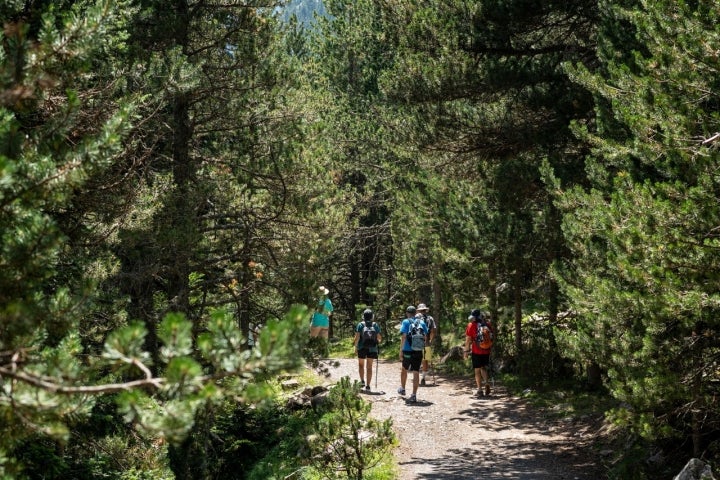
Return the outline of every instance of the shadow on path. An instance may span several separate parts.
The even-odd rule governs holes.
[[[400,443],[394,453],[400,469],[400,480],[518,479],[523,480],[600,480],[606,477],[588,448],[589,443],[572,421],[548,418],[524,399],[511,396],[498,381],[490,396],[475,396],[476,387],[473,378],[452,377],[439,374],[425,386],[420,386],[417,393],[418,401],[414,403],[407,402],[407,396],[400,396],[395,391],[399,383],[400,361],[381,360],[377,383],[388,393],[370,392],[362,397],[373,403],[373,416],[380,418],[391,418]],[[346,375],[354,379],[357,364],[355,359],[347,359],[330,375],[335,379]]]

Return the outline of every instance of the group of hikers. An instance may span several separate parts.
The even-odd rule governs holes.
[[[416,307],[411,305],[406,308],[405,315],[399,326],[401,337],[399,356],[402,366],[400,374],[400,386],[397,390],[399,395],[405,396],[408,374],[412,372],[412,394],[406,399],[410,403],[417,402],[418,386],[425,385],[432,355],[432,350],[437,334],[437,323],[429,313],[429,308],[422,303]],[[477,308],[470,312],[465,332],[464,358],[470,356],[473,367],[478,396],[489,396],[491,392],[488,368],[494,333],[493,325],[486,314]],[[379,358],[379,345],[382,340],[382,334],[379,326],[374,320],[374,312],[368,308],[363,311],[361,321],[355,326],[354,345],[358,360],[358,370],[361,388],[370,393],[373,374],[373,361]],[[310,336],[328,338],[329,316],[334,309],[328,297],[328,288],[320,287],[321,295],[311,321]]]

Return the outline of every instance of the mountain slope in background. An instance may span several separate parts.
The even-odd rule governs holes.
[[[310,25],[315,21],[314,13],[323,16],[325,15],[325,9],[322,0],[291,0],[284,9],[283,17],[286,21],[294,14],[297,18],[299,22],[305,25]]]

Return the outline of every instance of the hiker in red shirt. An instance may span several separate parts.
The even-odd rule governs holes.
[[[478,309],[473,309],[468,318],[469,322],[466,328],[466,336],[464,356],[466,358],[471,353],[472,362],[476,384],[478,389],[476,394],[480,397],[483,393],[482,386],[484,381],[485,386],[484,395],[490,396],[490,388],[488,368],[492,344],[494,339],[494,330],[491,323],[485,314]]]

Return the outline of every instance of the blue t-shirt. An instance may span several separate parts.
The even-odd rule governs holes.
[[[404,344],[403,345],[403,352],[411,352],[412,350],[409,333],[412,329],[413,323],[417,321],[426,336],[428,333],[427,325],[425,323],[422,319],[414,318],[405,318],[401,324],[400,333],[406,335]]]
[[[325,328],[329,328],[329,314],[334,310],[332,303],[328,297],[324,297],[318,301],[317,310],[313,313],[312,322],[312,326]]]
[[[365,322],[363,321],[357,325],[356,330],[360,335],[358,342],[358,350],[364,348],[363,344],[362,333],[365,327]],[[378,324],[372,321],[372,326],[379,336],[380,334],[380,328]],[[374,347],[370,347],[367,349],[371,352],[377,352],[379,347],[375,346]]]

